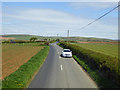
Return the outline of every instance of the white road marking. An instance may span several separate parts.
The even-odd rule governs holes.
[[[57,50],[58,55],[59,53],[58,48]]]
[[[61,56],[58,57],[61,58]]]
[[[61,72],[63,70],[62,65],[60,66],[61,68]]]

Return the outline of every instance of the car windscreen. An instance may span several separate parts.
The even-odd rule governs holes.
[[[69,50],[64,50],[64,52],[72,52]]]

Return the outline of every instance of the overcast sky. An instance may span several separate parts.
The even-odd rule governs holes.
[[[2,34],[27,34],[45,36],[56,36],[58,33],[60,37],[61,36],[66,36],[68,28],[70,31],[70,36],[94,37],[103,38],[117,39],[118,37],[118,13],[117,9],[112,12],[100,20],[89,26],[84,29],[80,30],[80,28],[99,17],[110,10],[117,6],[118,3],[116,2],[76,2],[78,3],[70,2],[3,2],[2,5]]]

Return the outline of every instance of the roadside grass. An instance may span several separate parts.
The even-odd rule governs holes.
[[[98,88],[117,88],[117,86],[112,82],[110,82],[112,81],[104,77],[100,76],[100,75],[97,71],[92,69],[85,61],[79,58],[75,55],[73,55],[73,57],[79,65],[83,66],[82,67],[90,76],[96,83],[98,86]]]
[[[28,86],[28,84],[31,80],[33,76],[38,70],[42,65],[44,62],[46,57],[47,57],[49,50],[49,46],[45,46],[44,49],[41,50],[34,56],[26,63],[22,65],[19,69],[3,79],[2,84],[2,88],[27,88]]]
[[[0,90],[2,90],[2,80],[0,80]]]

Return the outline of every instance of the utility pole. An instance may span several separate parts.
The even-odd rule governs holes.
[[[58,35],[60,34],[57,34],[57,39],[56,39],[59,43],[58,39]]]
[[[69,34],[69,29],[67,32],[67,46],[68,48],[68,44]]]
[[[57,38],[58,36],[60,34],[57,34]]]

